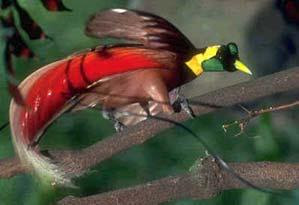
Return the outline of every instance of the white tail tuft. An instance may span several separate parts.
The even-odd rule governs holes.
[[[50,185],[56,185],[61,186],[74,187],[71,181],[71,177],[63,171],[62,167],[58,167],[51,159],[45,156],[39,151],[37,147],[32,147],[27,145],[22,138],[21,133],[18,128],[20,126],[16,123],[16,119],[13,117],[19,115],[14,111],[18,110],[19,105],[12,101],[10,109],[10,117],[12,137],[15,150],[22,164],[30,170],[36,175],[40,178],[41,182]]]
[[[55,185],[61,186],[74,187],[74,186],[71,181],[71,178],[67,176],[67,174],[50,159],[43,155],[38,151],[31,148],[26,145],[18,143],[16,140],[17,137],[14,137],[14,145],[19,157],[21,162],[27,167],[28,167],[41,179],[42,183],[51,184],[49,185],[57,186]]]

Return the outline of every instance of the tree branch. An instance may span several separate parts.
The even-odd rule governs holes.
[[[89,205],[87,204],[100,205],[104,204],[107,205],[136,205],[146,205],[159,204],[163,202],[168,202],[173,200],[185,198],[200,199],[207,199],[215,196],[220,192],[224,190],[250,188],[243,184],[237,179],[222,169],[212,158],[208,157],[202,161],[198,161],[189,172],[178,176],[167,177],[140,185],[134,187],[126,188],[86,197],[78,198],[71,196],[69,196],[58,202],[59,205]],[[294,189],[299,187],[299,164],[260,162],[254,162],[250,163],[227,163],[232,168],[242,177],[260,187],[272,189],[276,189],[287,190]]]
[[[198,116],[214,111],[221,108],[232,106],[236,104],[250,102],[265,97],[280,93],[291,91],[299,92],[299,67],[290,69],[254,80],[225,88],[191,99],[193,112]],[[156,134],[165,129],[172,127],[173,124],[152,119],[150,119],[120,133],[118,133],[91,146],[78,151],[50,151],[49,153],[55,158],[59,159],[68,170],[71,173],[80,173],[108,158],[135,145],[141,144],[155,136]],[[5,159],[0,161],[0,177],[10,177],[16,174],[24,173],[26,169],[19,165],[19,161],[13,158],[11,159]],[[185,112],[180,113],[169,116],[161,115],[164,117],[177,122],[188,120],[188,116]]]

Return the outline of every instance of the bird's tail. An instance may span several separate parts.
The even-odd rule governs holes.
[[[54,160],[42,154],[37,146],[32,146],[27,138],[26,139],[25,128],[30,125],[25,125],[20,121],[22,111],[24,114],[24,109],[31,109],[30,107],[26,107],[26,105],[21,105],[12,100],[10,106],[9,114],[10,122],[11,133],[16,154],[19,158],[22,164],[26,169],[30,171],[39,178],[42,183],[50,184],[54,185],[74,187],[71,181],[72,175],[66,172],[61,164],[54,162]],[[35,75],[30,75],[18,86],[23,96],[26,96],[33,82],[41,75],[46,71],[53,68],[53,67],[60,62],[51,64],[43,69],[41,69],[35,72]],[[51,122],[50,120],[41,130],[36,132],[36,136],[31,136],[30,140],[31,139],[38,139],[42,134],[44,130]],[[28,121],[27,124],[34,123]]]
[[[16,153],[20,160],[23,166],[28,170],[29,170],[39,178],[42,183],[53,185],[64,186],[73,186],[71,181],[71,177],[64,171],[62,167],[57,164],[50,158],[42,154],[37,146],[32,146],[28,145],[24,139],[20,123],[18,123],[18,117],[19,111],[24,106],[16,104],[12,99],[10,110],[10,121],[12,137],[14,146]]]
[[[20,109],[24,109],[22,105],[19,105],[12,100],[10,108],[10,123],[13,142],[16,153],[20,160],[23,166],[28,170],[29,170],[39,178],[42,183],[53,185],[64,186],[73,186],[71,181],[71,177],[63,170],[62,166],[58,166],[52,159],[42,154],[37,146],[31,146],[27,144],[24,138],[20,123],[18,121],[18,117]]]

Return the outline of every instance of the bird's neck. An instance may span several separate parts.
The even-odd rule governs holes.
[[[202,62],[211,58],[216,55],[217,52],[220,46],[221,45],[213,45],[215,46],[204,47],[206,48],[198,49],[197,51],[189,60],[185,62],[186,68],[185,75],[187,75],[183,78],[188,82],[199,76],[205,71],[208,71],[202,66]]]

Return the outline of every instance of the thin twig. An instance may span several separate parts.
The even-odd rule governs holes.
[[[259,110],[257,111],[252,111],[251,113],[251,117],[255,117],[262,114],[271,112],[285,110],[299,105],[299,101],[297,100],[294,102],[290,103],[277,106],[274,107],[272,106],[268,108]]]
[[[227,129],[232,126],[237,124],[239,126],[240,130],[235,136],[235,137],[240,135],[243,134],[245,129],[249,123],[252,119],[261,115],[267,113],[285,110],[298,106],[299,106],[299,102],[298,100],[294,101],[294,102],[276,106],[272,106],[258,110],[249,110],[243,106],[240,105],[243,110],[247,113],[247,115],[246,117],[227,124],[222,125],[222,127],[226,133],[227,131]]]

